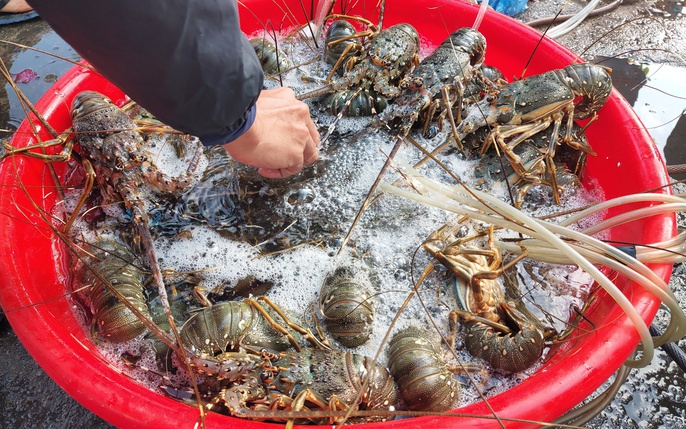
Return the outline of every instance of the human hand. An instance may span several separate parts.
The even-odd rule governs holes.
[[[283,178],[296,174],[305,166],[313,164],[318,158],[319,133],[311,118],[308,106],[295,98],[295,92],[289,88],[278,88],[261,92],[256,103],[256,116],[253,124],[245,133],[235,140],[223,146],[236,161],[259,168],[258,173],[267,178]]]
[[[7,13],[20,13],[27,12],[32,10],[31,6],[27,4],[25,0],[9,0],[1,10],[0,8],[0,12]]]

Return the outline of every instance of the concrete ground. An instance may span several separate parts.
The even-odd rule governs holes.
[[[685,11],[680,12],[682,3],[675,0],[623,0],[617,8],[593,17],[588,18],[578,27],[567,34],[555,39],[588,60],[595,55],[608,57],[617,56],[643,62],[668,64],[686,68],[686,44],[682,42],[686,39]],[[515,17],[523,22],[529,22],[547,17],[554,17],[563,6],[562,15],[573,14],[588,3],[583,1],[541,0],[527,2],[527,9]],[[612,0],[603,0],[599,6],[613,4]],[[535,27],[542,31],[547,27],[540,25]]]
[[[684,145],[686,130],[682,103],[686,96],[683,92],[683,79],[686,74],[686,22],[679,2],[666,0],[626,0],[619,7],[600,16],[588,19],[579,27],[558,40],[586,58],[620,56],[622,63],[629,65],[627,75],[621,78],[613,74],[616,86],[623,87],[624,97],[632,102],[646,125],[659,115],[658,124],[654,127],[660,135],[658,144],[673,155],[668,164],[686,163]],[[6,320],[0,321],[0,428],[107,428],[111,426],[82,407],[59,388],[34,362],[19,342]],[[73,59],[79,58],[41,19],[35,19],[27,22],[0,26],[0,49],[0,57],[14,75],[28,69],[38,74],[26,84],[19,85],[34,103],[71,65],[60,60],[7,43],[11,41],[30,46],[36,46],[45,51]],[[662,390],[657,390],[646,399],[646,395],[635,398],[629,393],[622,394],[610,407],[613,411],[592,421],[593,427],[660,427],[656,423],[665,415],[683,415],[663,401]],[[22,119],[16,100],[7,84],[4,92],[0,90],[0,129],[15,129]],[[529,1],[528,10],[516,17],[525,22],[554,15],[566,3],[561,0]],[[683,376],[669,378],[659,371],[639,374],[637,380],[629,383],[644,382],[646,377],[652,377],[655,384],[665,386],[665,390],[676,388],[683,394]],[[674,74],[667,78],[665,88],[655,91],[667,97],[667,101],[641,101],[638,88],[644,86],[657,88],[661,71],[668,70]],[[579,10],[585,3],[575,0],[567,4],[564,14]],[[684,268],[678,265],[674,270],[680,277]],[[642,84],[647,69],[650,82]],[[629,77],[639,71],[637,83]],[[683,402],[673,406],[684,408]],[[667,360],[662,354],[657,359]]]

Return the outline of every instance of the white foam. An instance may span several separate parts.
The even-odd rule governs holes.
[[[375,324],[370,342],[354,351],[373,357],[380,348],[387,330],[405,300],[413,291],[412,279],[416,279],[430,260],[423,251],[415,252],[431,232],[452,219],[450,214],[394,196],[386,195],[368,209],[354,233],[349,246],[338,257],[336,248],[305,245],[277,254],[262,257],[251,245],[226,239],[209,227],[199,225],[188,228],[189,235],[177,238],[161,238],[155,244],[161,268],[178,272],[197,272],[203,276],[203,286],[210,290],[219,289],[250,276],[274,285],[267,295],[283,308],[308,316],[306,309],[315,308],[320,289],[327,275],[339,266],[364,264],[370,267],[374,278],[373,292],[377,294]],[[351,221],[395,141],[391,135],[378,131],[356,141],[330,142],[321,157],[331,163],[321,176],[308,182],[306,187],[314,196],[311,202],[277,207],[280,215],[325,217],[335,212],[336,218],[345,220],[339,225],[340,238],[347,231]],[[565,277],[571,280],[564,290],[549,290],[531,295],[558,318],[566,320],[565,312],[571,303],[579,304],[583,291],[570,289],[575,282],[581,288],[587,287],[589,281],[577,272],[560,270],[554,277]],[[438,282],[435,275],[421,287],[420,296],[443,334],[447,333],[447,314],[454,304],[444,290],[446,285]],[[300,92],[314,88],[315,84],[303,84],[300,75],[326,76],[327,67],[318,62],[284,74],[284,84]],[[416,296],[399,319],[394,330],[413,324],[429,326],[429,317]],[[168,145],[160,144],[155,148],[154,157],[171,175],[177,175],[186,170],[187,157],[181,160],[167,154],[171,151]],[[441,157],[456,174],[465,180],[473,179],[474,162],[460,160],[456,155]],[[347,136],[355,135],[368,127],[369,119],[342,119],[336,129]],[[484,381],[489,395],[508,389],[517,379],[496,376]],[[295,64],[302,64],[313,58],[309,48],[287,47],[285,39],[282,44]],[[453,182],[440,169],[427,167],[422,170],[429,178]],[[418,159],[417,151],[404,147],[397,156],[412,162]],[[588,204],[587,196],[579,192],[565,207]],[[464,389],[462,404],[479,398],[475,389]],[[323,113],[319,119],[324,129],[334,118]],[[401,177],[392,169],[384,180],[389,183]],[[458,355],[462,361],[475,361],[462,350]],[[446,138],[445,131],[430,142],[434,145]],[[106,353],[116,361],[120,349],[114,349]],[[496,188],[493,192],[505,195],[505,190]],[[380,361],[385,362],[385,353],[380,353]],[[275,86],[276,81],[268,81],[266,85]],[[85,232],[79,232],[85,237],[93,236]]]

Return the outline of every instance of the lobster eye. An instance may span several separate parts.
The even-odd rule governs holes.
[[[274,379],[274,374],[269,371],[264,371],[260,373],[260,375],[261,381],[268,384],[272,382]]]

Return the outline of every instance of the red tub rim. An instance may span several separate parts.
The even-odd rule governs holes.
[[[26,192],[49,209],[55,198],[41,161],[13,156],[0,164],[0,204],[2,212],[13,215],[0,216],[0,244],[3,254],[0,303],[19,338],[40,366],[69,394],[100,417],[119,427],[191,427],[198,418],[198,410],[152,392],[110,368],[92,354],[88,336],[65,314],[71,314],[68,300],[58,298],[60,281],[68,278],[66,250],[62,244],[47,240],[45,229],[25,226],[34,218],[23,213],[31,206],[18,203],[26,199],[25,191],[17,187],[18,176],[28,185]],[[616,321],[611,325],[601,324],[602,328],[565,346],[574,353],[568,357],[557,354],[532,376],[514,388],[489,399],[489,405],[501,418],[551,421],[579,403],[610,377],[639,341],[635,330],[618,308],[603,298],[594,313],[606,312],[598,321]],[[668,184],[668,177],[658,151],[649,135],[629,104],[614,90],[610,100],[603,109],[599,121],[589,128],[588,135],[599,156],[589,159],[588,175],[599,180],[608,198]],[[433,0],[420,3],[412,0],[395,0],[387,5],[384,26],[403,21],[414,23],[422,35],[437,44],[456,28],[472,25],[478,6],[457,1]],[[541,34],[508,17],[488,11],[480,28],[489,42],[485,63],[499,66],[509,78],[520,73]],[[36,105],[57,130],[66,129],[70,123],[68,108],[74,95],[82,89],[97,89],[120,103],[125,97],[119,89],[97,74],[76,66],[63,76]],[[301,11],[297,0],[252,0],[241,3],[242,28],[248,33],[261,27],[268,18],[278,23],[287,3],[293,15]],[[659,241],[675,235],[675,217],[664,215],[618,228],[615,234],[640,242]],[[369,424],[374,427],[410,428],[419,425],[426,428],[465,427],[500,427],[495,420],[429,416],[415,419]],[[545,39],[528,69],[527,76],[575,62],[576,56],[558,43]],[[631,293],[631,300],[647,322],[651,321],[660,303],[640,287],[620,278],[620,288]],[[236,419],[209,413],[206,427],[270,427],[274,425]],[[32,143],[31,129],[24,120],[12,141],[16,147]],[[457,410],[465,414],[491,415],[482,402]],[[667,282],[671,273],[671,264],[650,267]],[[375,2],[361,2],[356,11],[368,18]],[[599,143],[606,139],[620,142],[626,150],[614,151]],[[611,185],[602,181],[611,174],[622,177],[621,186]],[[612,131],[605,133],[602,124],[610,124]],[[615,356],[615,361],[607,362],[607,356]],[[526,427],[523,422],[511,427]],[[45,139],[45,129],[38,127]],[[35,260],[52,262],[35,264]]]

